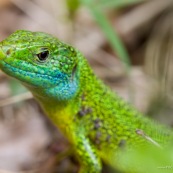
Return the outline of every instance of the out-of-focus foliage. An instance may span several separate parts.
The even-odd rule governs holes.
[[[120,162],[123,163],[124,167],[121,169],[124,169],[124,172],[126,172],[126,167],[131,168],[132,171],[135,167],[135,173],[161,173],[172,172],[173,168],[172,161],[173,163],[173,159],[172,155],[173,153],[172,144],[164,148],[159,148],[155,146],[149,146],[141,149],[140,147],[133,148],[130,152],[123,151],[121,155],[120,156]]]
[[[81,0],[81,2],[87,6],[91,13],[93,17],[99,25],[105,34],[105,35],[107,39],[110,43],[114,51],[122,61],[125,65],[126,69],[129,70],[130,66],[130,59],[128,55],[127,51],[118,35],[111,25],[110,21],[108,19],[104,13],[105,6],[106,7],[113,8],[124,7],[130,5],[128,4],[133,4],[139,2],[141,2],[141,0],[122,0],[124,1],[119,0],[115,1],[111,0],[104,1],[106,0],[95,1],[87,0]]]
[[[83,2],[88,5],[96,5],[98,9],[99,8],[103,8],[101,9],[110,8],[114,8],[118,9],[116,8],[121,8],[136,4],[137,3],[144,1],[145,0],[80,0]]]
[[[90,6],[89,8],[94,18],[101,28],[105,34],[105,35],[107,39],[110,43],[114,51],[122,61],[125,65],[126,69],[129,70],[130,64],[130,59],[126,50],[121,40],[116,32],[111,25],[108,19],[104,13],[100,10],[97,7],[96,9],[93,5],[92,7]]]
[[[76,11],[80,6],[80,1],[78,0],[66,0],[67,4],[67,7],[69,11],[70,16],[68,17],[73,17],[75,15]]]

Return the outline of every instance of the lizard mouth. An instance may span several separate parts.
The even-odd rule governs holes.
[[[17,72],[21,74],[28,75],[26,76],[31,76],[36,75],[38,77],[49,78],[50,79],[51,78],[55,78],[49,75],[38,73],[25,70],[21,69],[17,67],[15,67],[8,63],[4,61],[3,61],[5,65],[8,69],[9,71]],[[11,70],[9,70],[10,68]]]
[[[23,81],[29,84],[32,79],[37,79],[35,78],[39,79],[38,78],[43,81],[46,81],[47,79],[47,82],[51,80],[56,80],[57,78],[58,77],[47,75],[48,74],[43,74],[29,71],[16,67],[8,63],[3,60],[1,60],[1,69],[7,73],[9,75],[15,77],[19,80]],[[44,86],[44,88],[50,88],[45,86]]]

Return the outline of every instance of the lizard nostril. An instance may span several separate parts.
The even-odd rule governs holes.
[[[9,49],[6,51],[6,55],[10,55],[11,53],[11,49]]]

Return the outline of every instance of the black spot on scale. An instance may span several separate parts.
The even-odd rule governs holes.
[[[95,144],[99,145],[100,143],[101,132],[99,131],[96,132],[95,140]]]
[[[120,141],[118,145],[120,148],[124,148],[126,143],[127,142],[123,139],[121,140]]]
[[[109,135],[107,135],[106,139],[106,143],[107,141],[109,144],[111,136]]]
[[[84,101],[85,99],[85,93],[83,93],[81,97],[81,100]]]
[[[96,130],[101,126],[101,122],[99,118],[98,118],[94,120],[94,129]]]
[[[101,132],[99,131],[97,131],[96,135],[96,139],[99,139],[101,136]]]
[[[82,117],[86,115],[87,114],[88,114],[92,113],[92,109],[91,108],[83,107],[82,108],[77,114],[78,116]]]

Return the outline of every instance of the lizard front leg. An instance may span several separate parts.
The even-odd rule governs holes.
[[[76,137],[74,142],[75,150],[76,153],[80,163],[81,163],[81,167],[79,173],[100,173],[102,169],[101,161],[94,146],[92,146],[88,138],[84,136],[84,135],[80,133],[78,135],[76,132]]]

